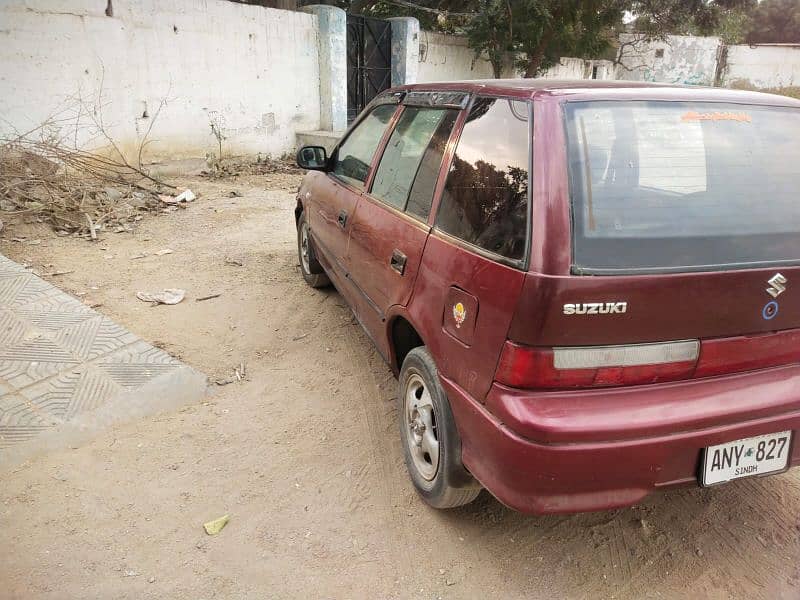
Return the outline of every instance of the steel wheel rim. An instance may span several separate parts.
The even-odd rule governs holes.
[[[433,480],[437,474],[440,457],[440,447],[438,436],[437,420],[430,392],[422,377],[413,373],[408,380],[404,400],[404,428],[409,452],[418,473],[427,481]]]
[[[301,227],[300,236],[300,252],[302,265],[305,273],[310,273],[309,254],[310,254],[308,230],[307,224],[303,223]]]

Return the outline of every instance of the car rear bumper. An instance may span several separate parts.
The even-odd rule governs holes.
[[[592,405],[569,406],[570,393],[563,394],[526,392],[493,386],[484,405],[473,399],[452,381],[442,378],[462,440],[462,459],[468,470],[501,502],[518,511],[539,514],[606,510],[635,504],[656,489],[684,485],[697,485],[703,447],[788,429],[794,432],[789,465],[800,465],[800,443],[795,443],[800,427],[800,368],[794,367],[750,375],[761,384],[755,396],[742,378],[702,382],[711,385],[655,386],[591,392]],[[748,394],[746,402],[724,405],[729,393],[736,388]],[[658,395],[666,391],[668,396],[683,396],[683,405],[677,408]],[[707,406],[702,415],[699,405]]]

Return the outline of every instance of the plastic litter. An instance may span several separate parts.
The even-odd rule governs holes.
[[[227,514],[223,516],[208,522],[203,525],[205,532],[209,535],[216,535],[225,527],[231,517]]]
[[[150,302],[156,304],[161,304],[174,305],[180,303],[185,298],[186,290],[169,288],[171,289],[165,289],[159,292],[137,292],[136,294],[137,298],[145,302]]]
[[[196,198],[195,194],[189,189],[185,189],[182,193],[175,197],[175,202],[190,202],[195,200]]]

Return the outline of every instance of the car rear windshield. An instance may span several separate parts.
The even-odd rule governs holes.
[[[800,262],[800,109],[748,105],[662,101],[568,102],[565,108],[573,224],[573,272],[582,273],[689,271],[740,268]]]

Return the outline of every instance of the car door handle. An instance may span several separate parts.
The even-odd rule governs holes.
[[[345,210],[341,210],[338,215],[338,219],[337,220],[340,227],[344,229],[346,225],[347,219],[347,213]]]
[[[407,259],[406,255],[399,250],[395,249],[392,254],[390,265],[392,269],[403,275]]]

